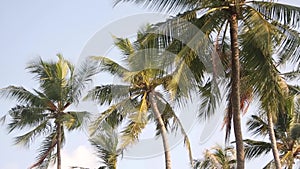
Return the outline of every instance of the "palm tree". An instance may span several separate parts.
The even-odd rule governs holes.
[[[184,81],[179,80],[180,77],[176,76],[178,71],[184,71],[184,65],[175,69],[170,69],[171,62],[175,61],[170,57],[165,57],[163,52],[150,47],[157,44],[157,41],[148,42],[147,45],[140,43],[139,38],[145,37],[142,31],[137,34],[137,40],[133,45],[128,39],[116,38],[115,43],[125,56],[124,61],[128,68],[124,67],[110,59],[105,57],[93,57],[100,62],[101,71],[105,71],[120,78],[124,84],[101,85],[90,91],[87,97],[97,101],[101,105],[108,103],[110,106],[107,110],[101,113],[91,126],[92,135],[100,131],[104,122],[109,122],[113,129],[122,124],[127,123],[126,127],[122,130],[120,150],[124,150],[129,145],[137,141],[141,132],[150,121],[156,122],[156,135],[161,135],[165,154],[165,163],[167,169],[171,169],[171,163],[170,150],[167,133],[169,129],[174,131],[179,127],[183,135],[185,144],[189,152],[189,157],[192,164],[192,156],[188,137],[184,130],[182,125],[168,100],[179,99],[189,95],[188,90],[192,90],[191,84],[187,83],[189,76],[181,77],[187,79]],[[174,71],[169,73],[169,70]]]
[[[45,62],[41,59],[31,63],[26,69],[28,69],[30,73],[35,74],[35,78],[39,83],[39,89],[28,90],[23,87],[13,86],[9,86],[0,90],[1,97],[4,97],[14,99],[19,103],[8,112],[11,119],[11,121],[8,125],[9,133],[17,129],[32,129],[25,134],[15,138],[15,144],[21,144],[27,146],[38,136],[44,136],[44,139],[39,150],[39,154],[37,157],[37,161],[29,168],[47,168],[50,163],[57,159],[57,169],[61,169],[61,155],[60,151],[65,141],[65,130],[72,131],[81,127],[84,121],[88,119],[89,113],[82,111],[72,111],[67,109],[73,104],[78,103],[83,89],[84,89],[87,82],[91,80],[91,76],[96,73],[96,69],[85,62],[76,72],[73,65],[62,57],[62,55],[58,54],[58,62]]]
[[[185,11],[177,16],[173,20],[180,18],[186,19],[194,24],[207,35],[215,41],[217,47],[223,47],[226,37],[229,28],[231,52],[231,84],[229,105],[231,112],[229,117],[233,119],[234,132],[236,141],[237,157],[237,168],[240,169],[244,168],[244,158],[243,139],[241,130],[240,109],[240,68],[246,65],[240,65],[240,60],[244,58],[244,63],[249,64],[248,66],[253,70],[257,69],[259,59],[264,58],[263,61],[271,59],[272,54],[276,53],[279,57],[280,63],[292,58],[293,61],[299,61],[297,56],[299,53],[299,34],[291,28],[299,28],[300,24],[295,18],[299,18],[300,14],[300,8],[284,4],[276,3],[270,0],[269,2],[263,1],[231,0],[217,0],[213,1],[195,0],[186,1],[178,0],[174,1],[160,0],[143,1],[139,0],[116,0],[115,3],[126,2],[131,2],[155,9],[166,11]],[[281,168],[278,156],[276,154],[276,144],[273,144],[273,151],[277,169]],[[276,73],[273,66],[268,66],[268,72]],[[273,123],[270,114],[273,110],[269,110],[269,124]],[[174,21],[171,27],[176,27],[178,22]],[[274,141],[274,136],[270,131],[270,138]],[[268,77],[273,80],[272,84],[278,80]],[[176,32],[167,34],[173,36]],[[266,107],[275,107],[272,104]],[[265,75],[267,75],[262,72],[256,71]],[[170,27],[166,30],[172,30]],[[271,62],[266,62],[265,65]],[[232,127],[226,127],[229,129]]]
[[[222,148],[221,146],[218,146],[214,147],[209,150],[207,150],[203,153],[204,157],[204,158],[199,160],[195,160],[195,162],[194,169],[208,169],[206,168],[215,169],[231,169],[235,168],[236,162],[236,157],[235,151],[233,147]]]
[[[98,134],[89,139],[91,143],[95,148],[98,156],[102,161],[105,165],[98,168],[109,169],[116,169],[117,167],[117,158],[121,155],[122,151],[119,147],[119,141],[118,134],[116,130],[117,129],[112,128],[111,125],[107,124],[103,123],[105,124],[102,124],[102,131],[96,133]]]
[[[276,144],[278,148],[280,155],[280,160],[283,167],[290,169],[292,169],[295,162],[295,160],[299,160],[300,156],[300,150],[299,119],[299,111],[298,113],[299,107],[299,99],[294,106],[295,97],[291,96],[285,101],[285,107],[281,108],[281,112],[277,112],[276,115],[277,122],[275,123],[275,127],[274,132],[276,136]],[[272,143],[264,141],[260,141],[248,139],[244,140],[246,147],[245,151],[246,153],[246,157],[249,159],[255,158],[265,154],[269,153],[272,148]],[[270,117],[266,117],[265,113],[259,116],[257,115],[252,115],[250,120],[247,123],[249,131],[251,131],[253,135],[266,136],[270,132],[269,128],[268,119]],[[271,160],[264,168],[271,168],[274,164],[274,160]]]

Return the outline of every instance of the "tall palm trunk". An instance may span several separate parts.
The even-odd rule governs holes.
[[[271,111],[267,111],[268,128],[269,132],[269,136],[271,143],[272,150],[275,163],[276,169],[281,169],[281,165],[278,151],[277,146],[275,135],[273,123],[272,115]]]
[[[167,135],[167,131],[162,118],[161,115],[161,114],[157,106],[157,102],[153,93],[154,92],[150,92],[150,102],[156,119],[158,123],[162,138],[165,154],[165,161],[166,169],[171,169],[171,158],[169,145]]]
[[[235,7],[231,7],[230,26],[231,47],[232,55],[232,73],[231,80],[232,78],[231,94],[231,98],[233,115],[233,119],[234,131],[236,142],[237,167],[237,169],[244,169],[244,162],[245,164],[244,155],[244,150],[242,132],[241,127],[240,106],[240,67],[239,58],[238,37],[238,26],[237,13]]]
[[[61,122],[58,122],[56,123],[57,127],[56,125],[57,129],[57,145],[56,143],[57,147],[57,169],[61,169],[61,150],[60,152],[61,148],[61,141],[62,127],[60,123]]]

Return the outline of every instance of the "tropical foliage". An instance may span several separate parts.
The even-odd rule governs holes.
[[[101,113],[91,126],[92,135],[102,131],[103,124],[110,124],[112,128],[117,128],[122,124],[126,124],[124,128],[121,132],[121,140],[120,149],[123,150],[130,145],[134,143],[138,140],[139,136],[143,130],[151,121],[155,123],[157,136],[162,136],[163,144],[165,152],[166,168],[171,168],[170,148],[167,135],[168,131],[175,131],[179,128],[184,137],[184,141],[189,152],[189,156],[192,163],[191,149],[188,138],[179,119],[174,111],[170,101],[177,99],[181,100],[187,97],[193,88],[188,79],[190,78],[187,73],[183,73],[186,68],[182,63],[180,67],[172,68],[175,59],[171,57],[166,57],[164,53],[150,47],[157,45],[156,41],[150,42],[146,45],[140,43],[139,38],[144,36],[142,31],[137,34],[137,40],[135,43],[131,43],[128,39],[116,38],[115,41],[116,46],[121,50],[124,55],[125,64],[128,68],[124,67],[110,59],[105,57],[94,57],[95,60],[99,60],[101,71],[105,71],[120,78],[123,84],[113,84],[98,86],[89,92],[87,97],[97,101],[101,105],[106,104],[111,105],[107,110]],[[180,77],[178,74],[180,71]]]
[[[176,36],[178,32],[185,32],[187,25],[177,20],[183,19],[193,23],[195,25],[216,44],[216,48],[220,51],[224,51],[228,32],[230,36],[231,57],[227,60],[231,60],[230,68],[231,76],[231,84],[230,93],[228,101],[227,129],[227,138],[231,128],[231,120],[233,119],[237,153],[237,168],[244,168],[244,156],[240,117],[241,102],[240,83],[240,68],[248,69],[247,71],[255,72],[250,80],[255,86],[253,90],[260,93],[264,93],[260,99],[264,108],[268,114],[269,124],[273,124],[271,115],[276,107],[276,102],[269,102],[269,100],[274,99],[279,102],[282,96],[277,85],[278,81],[277,73],[272,56],[276,54],[279,58],[276,64],[281,64],[288,60],[295,62],[299,62],[299,34],[295,28],[299,28],[299,22],[292,18],[299,18],[300,14],[300,8],[271,1],[256,1],[236,0],[222,1],[224,0],[208,1],[186,1],[178,0],[174,1],[160,0],[145,1],[135,0],[115,0],[116,4],[123,2],[131,2],[151,8],[166,11],[175,11],[183,12],[172,19],[165,26],[167,31],[164,35]],[[274,156],[276,160],[276,167],[281,169],[279,159],[276,153],[276,146],[274,143],[274,135],[270,132]],[[170,42],[170,38],[165,38]]]
[[[11,98],[16,100],[18,104],[9,111],[8,114],[11,120],[7,126],[9,132],[16,130],[25,130],[29,129],[29,131],[22,135],[16,137],[14,143],[28,146],[38,137],[43,136],[43,140],[38,153],[37,160],[30,168],[47,168],[51,162],[57,161],[57,168],[61,169],[61,157],[60,150],[65,142],[65,130],[72,131],[82,126],[89,116],[89,113],[84,111],[74,111],[69,109],[70,105],[78,103],[83,89],[84,89],[86,84],[91,80],[91,76],[95,74],[96,67],[90,66],[86,63],[76,71],[73,65],[62,57],[62,55],[58,55],[58,62],[46,62],[40,59],[29,64],[26,69],[31,73],[35,75],[35,79],[39,82],[39,89],[28,90],[23,87],[13,86],[9,86],[0,90],[1,97]]]
[[[122,2],[130,2],[160,11],[179,12],[176,16],[170,18],[164,22],[154,24],[139,32],[135,41],[115,37],[115,44],[121,52],[123,57],[120,63],[103,56],[95,56],[85,62],[77,69],[59,54],[57,62],[46,62],[40,59],[30,63],[26,69],[34,75],[39,85],[38,89],[28,90],[21,86],[10,86],[0,89],[0,96],[16,100],[17,104],[9,110],[8,115],[10,121],[7,125],[8,133],[18,130],[26,131],[15,139],[15,144],[29,146],[38,136],[43,138],[36,161],[30,168],[47,168],[52,163],[57,163],[57,168],[61,169],[61,149],[66,141],[65,133],[80,128],[89,118],[89,112],[71,110],[71,106],[78,104],[87,83],[91,81],[91,77],[100,71],[116,77],[122,82],[118,84],[101,84],[90,90],[86,98],[96,101],[100,106],[108,106],[106,110],[98,114],[90,125],[90,140],[103,164],[99,169],[116,169],[118,159],[129,146],[138,142],[142,132],[149,124],[154,123],[156,137],[162,137],[166,168],[171,169],[171,155],[168,134],[181,130],[192,168],[220,168],[229,169],[233,168],[244,169],[244,157],[251,159],[267,154],[271,151],[274,158],[264,167],[281,169],[283,167],[292,169],[300,158],[300,116],[299,87],[289,86],[286,80],[298,78],[300,61],[299,53],[300,39],[299,29],[300,8],[272,1],[228,0],[172,0],[115,0],[116,5]],[[199,117],[206,119],[213,115],[222,97],[218,88],[220,84],[225,86],[227,97],[227,104],[224,123],[226,130],[225,142],[229,144],[232,125],[234,129],[236,151],[231,147],[223,148],[219,146],[205,151],[201,160],[193,160],[190,142],[183,126],[175,111],[183,106],[196,95],[201,102],[199,106]],[[246,113],[253,98],[257,98],[260,109],[259,115],[252,115],[247,124],[252,135],[269,136],[269,141],[248,139],[243,139],[240,112]],[[282,73],[278,67],[287,63],[296,67],[296,71]],[[4,116],[0,121],[6,120]]]
[[[90,139],[91,144],[95,147],[97,154],[97,156],[103,161],[101,161],[105,166],[98,167],[100,168],[107,169],[116,169],[117,167],[117,159],[121,154],[122,156],[122,149],[119,148],[119,136],[116,130],[117,129],[112,128],[111,125],[107,124],[102,124],[102,130],[101,132],[97,132],[97,135],[95,135],[91,138]]]
[[[204,158],[199,160],[195,160],[195,162],[194,169],[208,169],[206,168],[213,169],[221,169],[219,168],[226,169],[234,169],[236,164],[236,156],[235,151],[233,147],[222,148],[221,146],[215,146],[209,150],[205,150],[205,151],[203,154]]]
[[[276,138],[276,142],[280,156],[280,160],[283,167],[291,169],[293,168],[293,165],[299,161],[300,155],[299,118],[299,99],[298,95],[291,96],[286,100],[285,105],[281,110],[281,111],[276,113],[276,118],[277,120],[275,124],[274,131]],[[260,141],[249,139],[245,140],[244,139],[245,145],[246,158],[250,159],[255,158],[264,155],[268,154],[272,148],[270,142],[264,140]],[[252,115],[250,120],[247,123],[249,131],[251,131],[253,135],[265,136],[269,133],[268,127],[268,123],[264,114],[258,115]],[[272,168],[274,165],[274,160],[271,160],[264,168]]]

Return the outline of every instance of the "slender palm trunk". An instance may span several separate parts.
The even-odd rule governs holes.
[[[278,151],[277,146],[275,135],[273,123],[272,115],[270,111],[267,112],[268,126],[269,136],[271,143],[272,150],[275,163],[276,169],[281,169],[281,165]]]
[[[58,122],[56,123],[57,127],[56,125],[57,129],[57,169],[61,169],[61,150],[60,152],[61,148],[61,139],[62,141],[61,136],[62,132],[61,127],[62,127],[60,123]]]
[[[244,169],[245,162],[244,157],[244,150],[242,132],[241,127],[240,106],[240,67],[239,58],[238,37],[238,24],[236,8],[232,7],[232,12],[230,18],[230,34],[231,40],[232,62],[232,73],[231,80],[232,78],[231,94],[231,98],[233,115],[233,119],[234,131],[236,142],[237,167],[237,169]]]
[[[167,135],[167,131],[162,118],[161,115],[161,114],[157,106],[157,102],[153,93],[151,91],[150,94],[150,100],[151,104],[154,114],[159,126],[162,138],[165,154],[165,161],[166,169],[171,169],[171,158],[169,145]]]

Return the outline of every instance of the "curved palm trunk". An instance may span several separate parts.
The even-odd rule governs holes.
[[[167,135],[167,131],[162,118],[161,115],[161,114],[157,106],[157,102],[153,93],[151,91],[150,93],[150,101],[155,117],[158,122],[162,138],[165,154],[165,161],[166,169],[171,169],[171,158],[169,145]]]
[[[234,131],[236,142],[237,167],[237,169],[244,169],[244,150],[242,132],[241,127],[240,106],[240,67],[239,58],[238,37],[238,27],[237,14],[236,10],[233,6],[232,8],[232,12],[230,18],[230,34],[231,40],[232,62],[232,75],[231,80],[232,78],[231,95],[232,107],[233,115],[233,119]]]
[[[268,111],[267,114],[268,126],[269,136],[271,143],[272,150],[275,163],[276,169],[281,169],[281,165],[278,151],[277,147],[277,143],[276,141],[274,129],[272,115],[270,111]]]
[[[57,126],[57,169],[61,169],[61,150],[60,152],[61,146],[61,139],[62,141],[61,136],[62,132],[61,127],[62,127],[60,123],[59,122],[55,123],[57,124],[56,128]]]

